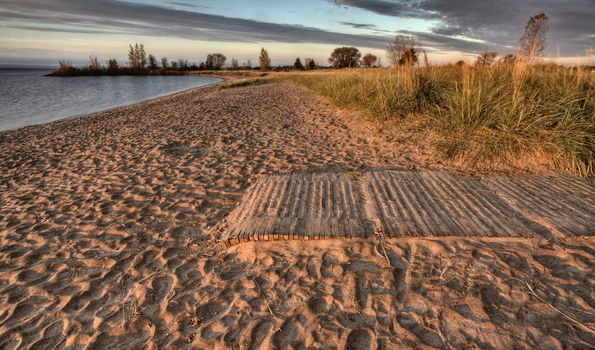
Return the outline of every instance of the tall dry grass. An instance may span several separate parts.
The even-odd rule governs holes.
[[[422,117],[426,119],[425,127],[437,135],[436,149],[443,157],[475,169],[498,163],[518,166],[521,162],[534,162],[554,167],[565,172],[582,176],[593,176],[595,156],[595,74],[589,70],[575,69],[549,64],[532,64],[519,61],[514,64],[499,64],[492,67],[438,66],[417,68],[356,69],[307,74],[295,74],[292,79],[328,98],[339,106],[358,109],[364,112],[373,120],[388,123],[398,123]]]

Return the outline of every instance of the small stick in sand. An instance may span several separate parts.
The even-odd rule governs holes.
[[[589,327],[576,320],[563,312],[551,304],[549,303],[539,296],[536,293],[533,289],[529,284],[528,282],[520,279],[514,278],[520,281],[525,283],[525,284],[529,290],[529,294],[532,295],[540,301],[559,313],[567,319],[578,326],[588,331],[588,332],[595,333],[595,331]]]
[[[254,277],[253,275],[252,278],[255,284],[259,290],[267,305],[267,307],[271,315],[274,317],[274,313],[273,313],[268,300],[266,296],[262,290],[258,283]]]

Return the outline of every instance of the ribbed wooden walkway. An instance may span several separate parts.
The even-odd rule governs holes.
[[[299,173],[263,176],[251,187],[238,207],[226,220],[221,239],[231,244],[255,240],[309,239],[369,237],[376,232],[389,237],[424,236],[495,236],[524,237],[559,235],[593,235],[595,225],[595,186],[593,181],[562,177],[545,177],[529,176],[514,178],[501,176],[478,178],[437,171],[380,170],[368,172],[357,177],[342,173]]]

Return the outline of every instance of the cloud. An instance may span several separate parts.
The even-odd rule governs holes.
[[[437,19],[442,23],[434,28],[431,33],[448,36],[463,36],[482,40],[494,48],[513,47],[522,34],[526,21],[532,16],[543,11],[550,19],[550,26],[549,37],[552,48],[559,47],[561,51],[570,54],[595,46],[593,18],[595,18],[595,8],[593,0],[573,0],[572,3],[556,0],[509,0],[487,1],[465,0],[328,0],[336,5],[355,7],[379,14],[397,17],[410,17],[430,19]]]
[[[348,26],[358,29],[376,29],[377,27],[376,25],[372,24],[368,24],[349,22],[337,22],[339,23]]]
[[[401,17],[430,19],[435,17],[435,14],[417,6],[420,1],[410,0],[397,1],[383,0],[330,0],[330,2],[340,6],[355,7],[377,13],[377,14]]]
[[[0,5],[0,25],[4,27],[77,33],[83,32],[101,34],[125,33],[135,35],[178,37],[193,40],[228,42],[258,42],[309,43],[332,44],[384,49],[393,36],[386,35],[346,34],[292,24],[282,24],[235,18],[161,6],[113,0],[78,1],[56,0],[39,1],[35,0],[1,0]],[[476,43],[432,33],[416,33],[423,37],[423,41],[434,50],[465,51],[477,50],[480,46]]]

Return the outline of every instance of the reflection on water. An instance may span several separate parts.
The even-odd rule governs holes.
[[[71,77],[67,78],[49,77],[42,76],[49,71],[31,70],[0,70],[0,131],[13,129],[25,126],[45,123],[73,116],[87,114],[119,106],[125,105],[220,81],[216,78],[191,76],[116,76],[94,77]]]

